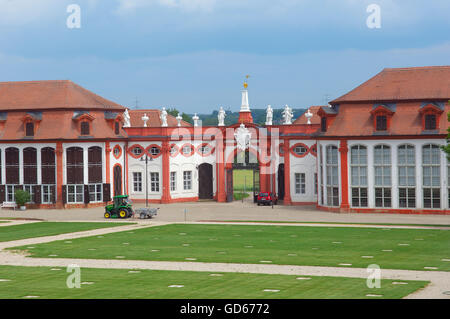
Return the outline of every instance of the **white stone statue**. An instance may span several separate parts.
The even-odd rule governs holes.
[[[198,118],[197,114],[196,112],[192,118],[194,122],[194,127],[197,127],[198,126],[199,116]]]
[[[313,117],[313,113],[311,113],[309,109],[308,110],[305,114],[305,116],[307,120],[307,124],[310,125],[311,125],[311,118]]]
[[[224,124],[224,120],[226,115],[225,110],[224,112],[223,107],[220,107],[220,109],[218,113],[218,126],[222,126],[226,125]]]
[[[283,112],[284,123],[282,124],[287,125],[288,125],[292,124],[292,120],[293,116],[292,109],[287,105],[286,105]]]
[[[180,127],[181,125],[182,116],[180,114],[179,112],[176,118],[177,122],[178,122],[177,126]]]
[[[246,150],[250,145],[250,141],[251,135],[250,131],[247,129],[243,123],[241,123],[240,127],[235,130],[234,136],[236,140],[237,144],[237,148],[242,151]]]
[[[165,108],[166,107],[163,107],[161,112],[160,117],[162,125],[162,127],[166,127],[168,126],[167,119],[167,112]]]
[[[142,118],[141,118],[144,122],[144,127],[147,127],[147,122],[149,119],[149,118],[145,112],[143,117],[142,115]]]
[[[268,125],[272,125],[273,117],[273,108],[272,110],[271,105],[268,105],[266,112],[266,121],[265,125],[270,126]]]
[[[128,110],[127,108],[123,114],[124,122],[124,123],[123,127],[129,127],[131,126],[130,121],[130,116],[128,112]]]

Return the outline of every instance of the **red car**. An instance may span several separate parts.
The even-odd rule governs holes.
[[[257,197],[257,202],[258,206],[262,205],[260,204],[267,205],[277,204],[278,199],[277,199],[276,195],[270,192],[260,192]]]

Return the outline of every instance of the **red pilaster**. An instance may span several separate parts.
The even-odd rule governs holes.
[[[283,144],[284,152],[284,169],[285,179],[284,177],[285,187],[284,204],[287,205],[291,205],[292,201],[291,202],[290,183],[290,155],[289,144],[289,140],[285,140]]]
[[[161,202],[164,203],[169,203],[171,198],[170,195],[170,176],[169,149],[169,145],[167,140],[162,141],[162,173],[163,185]]]
[[[341,200],[341,204],[340,208],[344,211],[348,211],[350,207],[348,197],[348,149],[347,140],[341,140],[339,150],[340,154],[341,166],[341,192],[342,196]]]
[[[226,202],[226,188],[225,183],[226,185],[225,176],[225,167],[224,162],[225,158],[224,149],[224,142],[222,137],[220,137],[216,139],[216,154],[217,180],[217,201],[220,202]]]
[[[111,152],[110,143],[111,142],[107,141],[105,143],[105,159],[106,177],[106,183],[109,184],[110,182],[110,154]],[[124,156],[126,156],[126,150],[127,152],[126,148],[123,152]]]
[[[57,142],[56,145],[56,157],[57,173],[56,184],[57,182],[56,189],[57,200],[56,203],[56,207],[60,209],[63,208],[62,190],[63,180],[63,149],[62,142]]]

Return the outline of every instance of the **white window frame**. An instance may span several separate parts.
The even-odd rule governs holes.
[[[69,204],[75,204],[84,203],[84,185],[82,184],[68,184],[66,193],[67,198],[66,202]],[[72,193],[74,197],[74,201],[68,201]],[[74,188],[74,192],[73,193],[68,190],[72,187]],[[81,196],[81,201],[78,200],[77,196]],[[79,190],[81,187],[81,193]]]
[[[177,172],[172,171],[171,173],[170,171],[170,189],[173,193],[174,192],[177,190]]]
[[[423,175],[422,177],[423,207],[426,209],[440,209],[442,205],[441,204],[442,193],[441,186],[441,151],[439,145],[429,143],[431,144],[422,145],[422,171]],[[430,162],[425,164],[425,150],[428,146],[432,150],[437,150],[436,158],[433,158],[433,151],[430,152]],[[425,205],[426,194],[425,194],[428,189],[430,193],[429,201],[430,199],[430,208]],[[426,185],[425,180],[428,176],[430,180],[430,185]],[[430,175],[425,174],[426,168],[430,168]],[[438,172],[439,175],[433,175],[433,171]],[[434,203],[437,201],[439,205],[435,207]],[[435,159],[435,162],[432,161]]]
[[[132,172],[133,182],[133,192],[136,193],[142,193],[143,189],[142,176],[143,175],[142,172]]]
[[[159,193],[160,191],[160,176],[159,172],[150,172],[150,192],[155,193]]]
[[[192,182],[192,171],[183,171],[183,190],[187,191],[191,191],[193,189]]]
[[[417,206],[416,174],[416,148],[414,145],[406,144],[402,144],[397,147],[397,151],[398,189],[398,208],[416,208]],[[405,193],[402,197],[401,193]],[[403,170],[404,174],[401,174]]]
[[[98,203],[103,201],[103,185],[100,183],[95,183],[91,184],[88,184],[89,195],[90,203]],[[93,195],[95,200],[92,200],[92,195]],[[94,189],[94,191],[91,190],[92,186]]]
[[[302,194],[302,195],[306,194],[306,174],[304,173],[295,173],[295,194]]]
[[[383,144],[379,144],[374,147],[373,159],[374,163],[374,184],[375,206],[377,208],[392,208],[393,203],[392,192],[392,147],[388,145]],[[377,161],[377,151],[380,150],[381,154],[379,157],[379,161]],[[385,152],[387,149],[389,152],[389,157],[385,156]],[[377,199],[381,199],[381,205],[377,205]],[[377,177],[381,178],[381,183],[377,183]],[[377,190],[382,195],[377,197]],[[377,167],[380,173],[382,174],[377,174]],[[386,180],[388,177],[388,181]]]
[[[43,184],[45,185],[41,185],[41,203],[44,204],[49,204],[53,203],[52,200],[52,187],[56,185],[53,184]],[[48,196],[48,200],[45,199],[46,196]]]

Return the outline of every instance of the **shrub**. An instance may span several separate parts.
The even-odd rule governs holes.
[[[31,201],[31,196],[29,192],[20,189],[16,189],[18,190],[15,190],[15,199],[18,206],[24,206],[25,204],[26,203]]]

